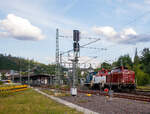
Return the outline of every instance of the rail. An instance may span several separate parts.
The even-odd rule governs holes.
[[[113,93],[111,96],[114,98],[121,98],[133,100],[141,101],[150,102],[150,96],[141,95],[137,94],[133,94],[125,93],[127,94],[121,93]],[[93,94],[94,95],[105,96],[109,96],[109,93],[103,92],[101,92],[97,90],[98,91],[90,90],[82,90],[78,89],[78,93]],[[68,91],[70,91],[70,88],[65,89],[67,88],[62,88],[57,90]],[[56,89],[56,88],[42,87],[43,88]]]

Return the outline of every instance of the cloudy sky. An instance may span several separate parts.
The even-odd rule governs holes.
[[[72,49],[72,30],[77,29],[81,31],[81,36],[80,45],[83,45],[89,42],[91,42],[96,39],[85,39],[88,38],[100,38],[100,40],[84,48],[81,49],[80,56],[81,63],[87,62],[85,63],[91,62],[95,64],[98,64],[104,61],[108,61],[111,62],[115,60],[120,56],[125,54],[129,54],[132,58],[134,57],[135,49],[137,46],[139,54],[144,47],[150,48],[150,0],[85,0],[0,0],[0,53],[11,54],[15,56],[20,56],[26,58],[34,59],[41,62],[48,64],[54,62],[55,58],[55,40],[56,28],[59,28],[59,32],[61,36],[66,36],[66,38],[60,38],[60,51],[63,52]],[[68,56],[72,53],[63,56],[63,60],[67,61]]]

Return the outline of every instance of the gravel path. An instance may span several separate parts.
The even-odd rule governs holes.
[[[83,112],[85,114],[98,114],[98,113],[85,108],[72,103],[65,100],[61,99],[57,97],[55,97],[46,93],[41,91],[42,90],[37,89],[33,89],[36,91],[41,94],[46,96],[51,99],[55,100],[57,102],[65,105],[71,108],[75,109],[80,112]]]
[[[77,94],[79,95],[75,97],[71,96],[61,97],[63,99],[78,105],[89,109],[103,114],[150,114],[150,103],[146,102],[130,100],[126,99],[117,98],[113,98],[109,99],[105,97],[107,96],[99,96],[93,95],[89,97],[84,94]]]

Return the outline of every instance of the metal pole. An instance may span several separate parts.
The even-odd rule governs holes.
[[[20,57],[19,64],[19,71],[20,79],[20,83],[22,83],[22,79],[21,70],[21,59]]]
[[[60,81],[61,83],[59,84],[63,84],[63,77],[62,64],[62,54],[60,54],[60,60],[59,71]]]
[[[78,64],[78,52],[76,52],[75,59],[75,69],[76,81],[75,79],[76,83],[74,84],[78,85],[78,74],[77,70]]]
[[[74,96],[78,95],[77,94],[77,90],[76,86],[78,83],[77,84],[78,80],[77,81],[78,78],[77,73],[77,69],[78,57],[79,49],[80,47],[78,42],[79,40],[79,31],[78,30],[74,30],[73,33],[73,42],[74,40],[73,46],[74,50],[73,48],[74,52],[74,59],[72,60],[73,64],[73,72],[72,70],[73,74],[72,72],[73,78],[73,82],[71,90],[71,94]]]
[[[30,85],[30,60],[28,58],[28,85]]]
[[[72,68],[72,83],[71,94],[74,96],[78,95],[77,94],[77,87],[76,89],[77,81],[77,75],[76,70],[77,60],[76,53],[78,52],[74,52],[74,59],[72,61],[72,65],[73,63]]]
[[[74,89],[75,87],[75,73],[76,75],[75,71],[76,73],[75,69],[76,71],[75,66],[75,60],[73,60],[73,85],[72,85]]]
[[[58,84],[58,86],[60,82],[59,71],[59,31],[57,27],[56,32],[56,70],[55,68],[56,76],[55,74],[56,77],[55,84]]]
[[[14,84],[14,72],[12,78]]]
[[[74,59],[72,60],[73,64],[73,85],[72,83],[73,88],[75,88],[77,84],[78,81],[76,80],[78,79],[77,72],[77,68],[78,56],[78,52],[74,52]]]

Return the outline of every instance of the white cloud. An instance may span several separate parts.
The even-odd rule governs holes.
[[[149,4],[150,4],[150,0],[144,0],[144,3]]]
[[[137,35],[137,33],[131,28],[126,28],[128,29],[123,29],[122,33],[121,31],[120,34],[120,38],[125,39],[129,36],[132,35]]]
[[[42,61],[44,60],[46,65],[47,64],[55,64],[55,57],[49,56],[50,57],[45,57],[41,58],[41,62]]]
[[[10,35],[6,32],[0,32],[0,37],[8,37]]]
[[[98,34],[105,35],[103,36],[109,37],[113,37],[118,33],[114,30],[115,29],[109,26],[103,26],[101,27],[93,27],[92,30],[96,32]]]
[[[83,30],[80,32],[82,36],[84,36],[88,35],[88,32],[85,30]]]
[[[87,28],[87,26],[72,18],[67,18],[69,17],[64,16],[64,13],[68,11],[69,9],[69,8],[73,7],[73,5],[79,0],[73,0],[74,3],[72,5],[72,2],[68,2],[65,8],[63,7],[59,8],[55,8],[57,5],[56,6],[57,1],[50,0],[46,1],[51,5],[49,6],[54,7],[54,10],[50,8],[50,9],[44,6],[46,5],[45,2],[39,0],[39,1],[20,0],[13,0],[13,4],[8,0],[4,0],[0,5],[0,10],[5,13],[10,13],[10,12],[26,18],[30,20],[33,23],[41,27],[46,28],[45,31],[49,30],[51,29],[52,31],[57,28],[62,29],[75,29]],[[58,11],[60,9],[62,10],[61,15]],[[55,10],[57,12],[54,12]],[[59,9],[57,10],[55,9]],[[70,5],[72,6],[69,6]]]
[[[126,28],[128,29],[123,29],[123,30],[122,34],[127,35],[132,35],[130,34],[134,35],[138,35],[137,34],[132,28]]]
[[[134,44],[142,42],[150,42],[150,35],[148,34],[140,34],[138,35],[129,35],[125,40],[121,40],[120,43],[129,44]]]
[[[40,40],[44,39],[44,35],[43,35],[41,30],[37,27],[31,24],[28,20],[21,17],[16,16],[13,14],[8,14],[7,18],[3,20],[0,21],[0,27],[1,25],[0,32],[0,37],[10,37],[20,40],[34,40],[32,41]]]
[[[115,31],[115,29],[111,27],[105,26],[107,27],[96,27],[93,29],[92,29],[95,33],[103,35],[105,38],[105,40],[117,43],[128,44],[134,44],[142,42],[150,42],[150,35],[148,34],[137,34],[135,30],[132,28],[126,28],[119,32]]]
[[[80,58],[79,56],[78,66],[81,68],[89,68],[91,63],[92,68],[95,68],[99,66],[100,65],[100,61],[95,58],[97,57],[94,58],[86,56],[81,56]],[[63,65],[65,65],[65,67],[69,67],[69,63],[71,66],[72,62],[73,61],[69,61],[73,59],[73,57],[72,53],[69,57],[63,56],[62,61]]]
[[[114,42],[121,43],[127,43],[127,40],[132,40],[132,38],[136,38],[134,37],[138,36],[134,29],[130,28],[126,28],[121,31],[122,32],[118,32],[112,27],[108,26],[104,26],[102,27],[95,27],[91,29],[95,32],[95,33],[103,35],[106,39],[107,40]],[[129,41],[128,42],[129,44]]]
[[[81,56],[79,59],[80,67],[82,68],[87,67],[86,68],[90,67],[90,63],[93,69],[94,68],[95,68],[99,66],[100,65],[100,61],[95,58],[93,58],[86,56]],[[86,63],[86,66],[85,65]]]

